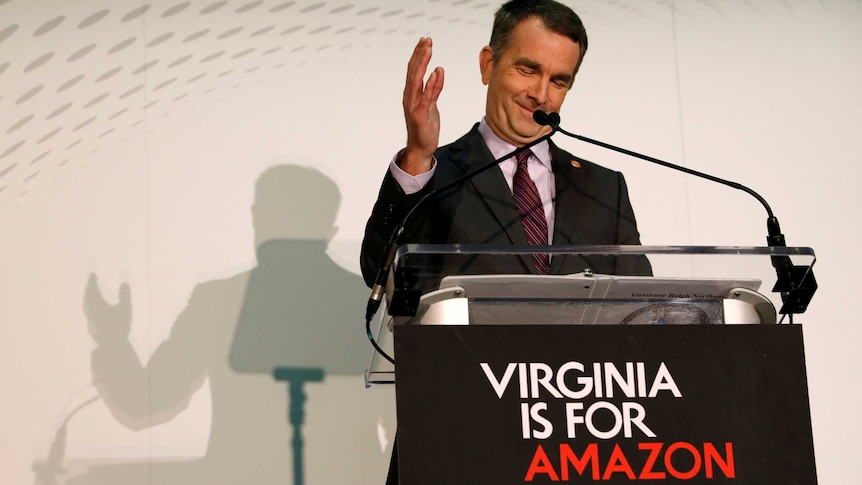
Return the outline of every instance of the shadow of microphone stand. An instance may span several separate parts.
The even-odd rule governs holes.
[[[273,372],[273,376],[276,381],[288,383],[288,417],[292,430],[292,436],[291,443],[293,463],[293,485],[304,485],[304,443],[302,429],[304,422],[304,409],[307,398],[304,388],[306,383],[323,381],[325,376],[323,369],[315,368],[276,368]],[[34,463],[32,467],[35,474],[35,480],[34,485],[58,485],[58,476],[69,474],[63,466],[65,456],[67,432],[67,425],[75,415],[85,408],[102,398],[94,396],[76,407],[66,417],[56,432],[50,448],[49,454],[44,463]]]
[[[308,368],[276,368],[273,372],[273,376],[276,381],[288,383],[288,417],[292,430],[291,444],[293,461],[293,485],[304,485],[304,444],[302,432],[302,426],[304,422],[304,406],[307,397],[304,388],[305,383],[312,382],[321,382],[324,378],[324,369]]]
[[[65,457],[67,430],[67,426],[70,420],[79,412],[91,404],[101,399],[100,396],[94,396],[79,405],[68,414],[58,429],[53,440],[45,463],[34,463],[32,467],[35,474],[35,485],[58,485],[57,476],[69,474],[63,466],[63,462]]]

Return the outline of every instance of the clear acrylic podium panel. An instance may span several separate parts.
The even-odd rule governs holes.
[[[414,295],[425,294],[438,288],[443,276],[456,277],[479,273],[495,266],[495,261],[506,261],[493,269],[516,268],[510,264],[516,258],[530,258],[533,252],[548,253],[552,259],[578,257],[604,267],[615,258],[647,258],[652,268],[652,277],[635,278],[639,288],[647,288],[626,297],[606,299],[582,298],[576,291],[562,292],[551,290],[549,296],[536,293],[535,288],[524,290],[531,296],[518,298],[520,280],[509,289],[505,298],[464,298],[471,306],[471,321],[484,308],[489,308],[493,319],[502,314],[508,315],[508,321],[493,322],[501,324],[548,323],[544,321],[523,321],[526,311],[534,311],[538,308],[552,319],[555,313],[573,314],[586,311],[600,312],[606,317],[614,311],[629,312],[637,306],[657,302],[656,295],[665,295],[660,301],[680,305],[688,305],[700,314],[705,312],[707,321],[684,321],[676,323],[721,323],[721,309],[710,298],[692,298],[691,292],[676,294],[663,290],[649,291],[651,281],[656,287],[679,280],[684,286],[698,281],[708,282],[718,281],[733,287],[738,286],[756,291],[771,302],[776,310],[782,307],[781,293],[773,292],[778,277],[772,262],[778,258],[791,262],[806,281],[814,281],[810,269],[816,260],[813,249],[804,247],[615,246],[534,246],[427,245],[406,245],[399,248],[390,275],[388,298],[394,289]],[[391,317],[385,305],[378,313],[372,323],[379,345],[395,358],[391,326],[411,320],[407,317]],[[394,384],[394,366],[377,353],[373,353],[366,374],[366,385],[370,387]],[[620,320],[593,318],[571,323],[618,324]],[[593,268],[585,267],[579,270],[596,271],[595,278],[604,275]],[[470,261],[485,261],[481,267],[464,263]],[[525,273],[516,269],[512,274]]]

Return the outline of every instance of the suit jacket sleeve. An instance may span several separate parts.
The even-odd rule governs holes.
[[[387,169],[379,194],[367,223],[362,244],[360,262],[362,275],[367,286],[372,287],[380,264],[394,231],[405,216],[413,207],[429,190],[430,184],[420,191],[409,195],[405,194],[395,179]],[[415,234],[422,230],[419,222],[425,219],[421,214],[414,214],[411,218],[412,223],[404,230],[408,233],[401,240],[410,241],[417,241]]]

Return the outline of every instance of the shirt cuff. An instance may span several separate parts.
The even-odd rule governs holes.
[[[436,169],[436,158],[432,157],[432,163],[431,168],[428,172],[415,176],[409,174],[401,169],[396,162],[405,150],[401,149],[391,160],[389,169],[390,173],[399,185],[406,195],[410,195],[419,192],[425,187],[432,177]]]

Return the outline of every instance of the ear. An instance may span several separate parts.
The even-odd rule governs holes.
[[[483,84],[488,85],[490,81],[491,73],[494,67],[493,52],[490,46],[484,46],[480,52],[479,59],[479,65]]]

